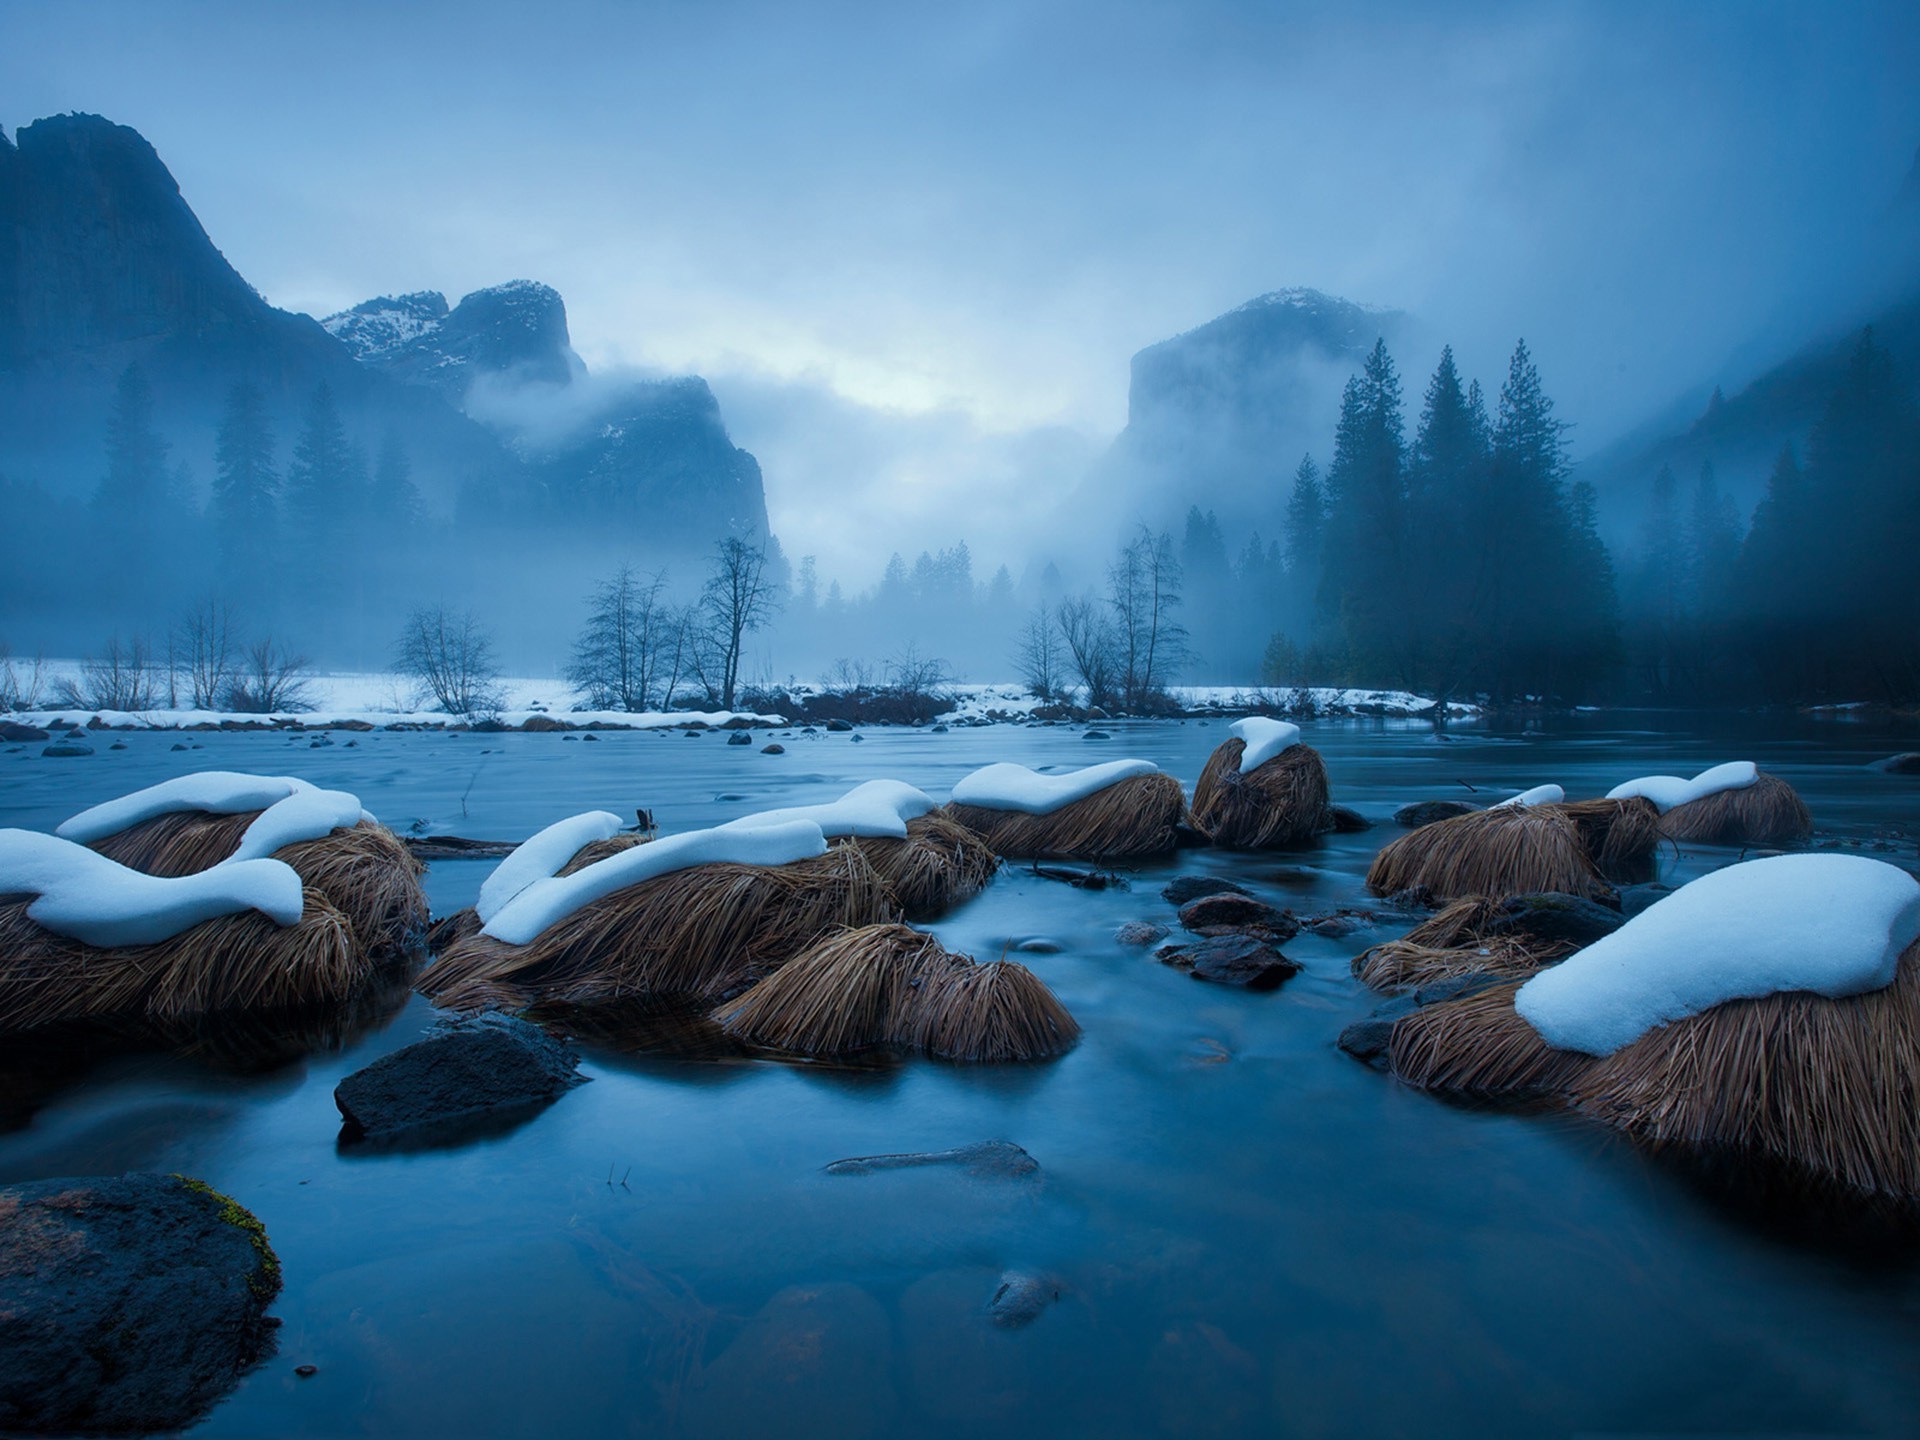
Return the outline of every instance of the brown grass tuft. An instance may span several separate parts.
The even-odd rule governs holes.
[[[350,919],[357,943],[386,958],[418,947],[424,936],[429,911],[419,880],[425,868],[387,828],[364,820],[354,826],[337,829],[324,837],[284,847],[274,856],[292,866],[307,886],[319,891]],[[192,811],[163,814],[91,843],[90,848],[130,868],[162,877],[179,877],[207,870],[231,856],[260,810],[227,816]]]
[[[1894,983],[1876,992],[1834,1000],[1803,991],[1732,1001],[1696,1016],[1657,1028],[1603,1060],[1590,1062],[1570,1087],[1576,1108],[1647,1143],[1737,1154],[1789,1167],[1853,1191],[1908,1200],[1920,1199],[1920,942],[1902,954]]]
[[[1470,974],[1484,974],[1523,980],[1572,953],[1577,947],[1569,943],[1540,942],[1523,934],[1488,934],[1488,929],[1501,910],[1501,901],[1475,897],[1453,902],[1397,940],[1374,946],[1354,958],[1351,967],[1355,976],[1371,988],[1388,992],[1415,988]]]
[[[229,1011],[258,1012],[334,1004],[346,1000],[379,967],[353,939],[351,923],[316,888],[307,888],[301,922],[285,929],[254,911],[208,920],[166,941],[150,945],[97,948],[43,929],[26,914],[34,896],[0,897],[0,1021],[0,1029],[25,1030],[66,1021],[125,1019],[166,1024]]]
[[[908,919],[929,919],[981,891],[998,868],[999,858],[976,833],[937,810],[909,821],[905,840],[888,837],[858,837],[849,842],[857,845],[892,891]]]
[[[936,938],[899,924],[848,929],[821,940],[713,1016],[731,1037],[799,1055],[836,1056],[881,1046],[911,1047],[940,1058],[976,1062],[1030,1060],[1061,1053],[1076,1041],[1080,1029],[1046,986],[1024,966],[1004,961],[981,965],[944,949]]]
[[[1043,816],[950,803],[942,813],[980,836],[995,854],[1009,859],[1121,859],[1161,854],[1176,848],[1178,827],[1186,821],[1185,797],[1177,780],[1163,772],[1134,776]]]
[[[1551,807],[1572,821],[1580,837],[1581,845],[1603,878],[1619,885],[1652,879],[1657,870],[1658,849],[1663,838],[1658,810],[1642,796],[1622,800],[1600,799],[1564,803]]]
[[[1422,1007],[1400,1018],[1394,1025],[1388,1049],[1389,1071],[1410,1085],[1467,1098],[1519,1099],[1558,1095],[1595,1063],[1590,1056],[1553,1049],[1513,1007],[1520,981],[1491,987],[1467,996]]]
[[[1736,846],[1779,847],[1803,843],[1811,837],[1813,826],[1811,814],[1795,790],[1781,778],[1762,772],[1753,786],[1721,792],[1675,807],[1657,819],[1662,834],[1677,841]]]
[[[620,854],[641,844],[648,843],[650,836],[637,833],[622,833],[603,839],[592,841],[576,852],[556,873],[560,877],[568,876],[598,861]]]
[[[1429,824],[1393,840],[1376,855],[1367,875],[1368,888],[1384,896],[1423,886],[1441,903],[1478,895],[1495,898],[1540,891],[1555,891],[1593,898],[1609,888],[1583,847],[1576,824],[1552,806],[1494,808]]]
[[[1302,843],[1330,828],[1328,778],[1324,761],[1317,751],[1303,744],[1294,745],[1246,774],[1238,769],[1246,744],[1238,736],[1229,738],[1212,752],[1196,784],[1192,809],[1194,825],[1219,846],[1240,849],[1278,848]]]
[[[828,928],[889,921],[898,915],[891,895],[858,848],[839,845],[823,856],[773,868],[721,863],[694,866],[641,882],[585,905],[521,947],[476,932],[449,945],[420,977],[419,989],[450,1009],[471,1010],[493,1005],[515,1010],[543,1002],[594,1004],[635,997],[669,998],[708,1005],[738,993],[782,964]]]

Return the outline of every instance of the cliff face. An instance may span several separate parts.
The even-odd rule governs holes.
[[[358,360],[404,382],[431,387],[455,404],[462,404],[475,381],[482,376],[504,378],[518,384],[566,385],[585,369],[571,347],[564,302],[556,290],[537,282],[519,280],[469,294],[451,311],[438,291],[375,299],[321,321],[325,329],[348,346]]]

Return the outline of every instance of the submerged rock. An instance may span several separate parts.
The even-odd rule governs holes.
[[[1004,1273],[987,1307],[995,1325],[1007,1329],[1022,1328],[1035,1320],[1051,1305],[1061,1298],[1061,1286],[1053,1279],[1010,1270]]]
[[[885,1170],[931,1166],[955,1166],[979,1178],[1024,1178],[1040,1172],[1039,1162],[1021,1147],[1007,1140],[989,1140],[937,1152],[917,1152],[848,1158],[829,1163],[824,1172],[833,1175],[865,1175]]]
[[[785,753],[785,747],[777,742],[773,742],[766,745],[761,748],[761,753],[771,755],[780,755]]]
[[[1300,925],[1292,914],[1243,894],[1223,893],[1201,897],[1186,904],[1179,911],[1180,922],[1184,928],[1203,935],[1214,936],[1250,931],[1278,940],[1287,939],[1298,933]]]
[[[1434,800],[1411,803],[1402,807],[1396,811],[1393,818],[1396,823],[1407,828],[1419,828],[1429,824],[1475,812],[1477,807],[1464,802],[1451,800]]]
[[[56,1179],[0,1189],[0,1431],[42,1433],[179,1430],[193,1423],[272,1347],[266,1308],[281,1289],[279,1266],[259,1221],[235,1202],[196,1181],[170,1175],[134,1174],[113,1178]]]
[[[736,730],[728,736],[727,744],[731,746],[747,746],[753,744],[753,736],[745,730]]]
[[[1626,920],[1622,912],[1573,895],[1551,892],[1539,892],[1508,898],[1486,925],[1487,936],[1517,935],[1545,943],[1565,943],[1583,948],[1619,928]]]
[[[1345,834],[1366,832],[1372,828],[1372,822],[1349,807],[1334,805],[1328,808],[1328,816],[1332,829],[1337,833]]]
[[[335,1089],[335,1100],[351,1136],[383,1140],[431,1132],[431,1128],[496,1112],[516,1112],[549,1103],[587,1078],[578,1073],[576,1052],[529,1021],[490,1011],[476,1016],[441,1021],[419,1041],[387,1055],[342,1080]]]
[[[1220,894],[1250,895],[1249,891],[1242,885],[1220,877],[1193,875],[1182,875],[1167,884],[1161,891],[1163,898],[1175,906],[1182,906],[1201,897]]]
[[[48,730],[31,725],[12,721],[0,721],[0,741],[18,743],[47,741],[52,738]]]
[[[1876,763],[1875,767],[1889,774],[1908,775],[1920,775],[1920,752],[1903,752]],[[32,738],[34,737],[4,735],[4,738]]]
[[[1154,945],[1165,939],[1171,932],[1167,926],[1153,922],[1143,921],[1124,922],[1114,932],[1114,940],[1122,945],[1139,946]]]
[[[892,1327],[888,1311],[866,1291],[846,1282],[791,1287],[774,1295],[715,1359],[701,1368],[685,1389],[677,1428],[687,1434],[721,1436],[832,1435],[838,1440],[876,1440],[915,1431],[901,1422],[901,1404],[895,1387]]]
[[[1164,963],[1187,971],[1194,979],[1258,991],[1274,990],[1302,969],[1270,942],[1248,934],[1230,934],[1205,938],[1189,946],[1162,948],[1157,957]]]
[[[74,758],[90,756],[95,753],[91,745],[78,741],[64,740],[55,742],[44,747],[41,752],[42,756],[48,758]]]

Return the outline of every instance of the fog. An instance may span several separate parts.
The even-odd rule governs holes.
[[[1289,407],[1227,434],[1196,417],[1183,473],[1136,466],[1125,444],[1131,357],[1262,294],[1295,285],[1404,316],[1391,339],[1412,421],[1442,343],[1493,400],[1523,336],[1616,546],[1639,526],[1650,476],[1635,457],[1816,340],[1834,340],[1916,290],[1913,225],[1898,203],[1920,139],[1920,20],[1909,5],[1738,4],[1320,5],[1316,6],[1008,4],[961,7],[558,5],[533,18],[509,5],[152,8],[0,5],[9,38],[0,62],[7,128],[71,109],[104,114],[150,139],[225,258],[276,307],[321,317],[372,296],[433,287],[451,297],[522,276],[556,288],[588,374],[567,387],[477,383],[464,412],[535,452],[567,441],[635,383],[699,374],[711,385],[730,438],[760,462],[768,522],[787,558],[855,598],[879,584],[888,561],[967,544],[980,586],[1002,565],[1021,585],[1099,586],[1114,547],[1140,524],[1176,532],[1189,505],[1216,512],[1233,549],[1253,530],[1276,542],[1293,470],[1305,451],[1328,463],[1342,388],[1360,354],[1301,354]],[[1717,455],[1744,525],[1780,439],[1804,440],[1810,420]],[[515,641],[533,649],[574,622],[525,613],[553,583],[526,576]],[[39,475],[0,448],[0,472],[82,494],[82,476]],[[980,640],[975,667],[1011,642]]]

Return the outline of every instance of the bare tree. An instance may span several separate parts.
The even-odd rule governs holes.
[[[1032,612],[1022,628],[1016,653],[1016,664],[1029,690],[1042,702],[1056,699],[1065,688],[1066,657],[1051,608],[1043,601]]]
[[[117,636],[110,639],[101,653],[84,660],[79,678],[62,678],[55,684],[55,696],[61,704],[96,710],[143,711],[158,708],[162,677],[146,641],[140,637],[124,644]]]
[[[766,624],[778,607],[778,596],[768,572],[765,546],[752,546],[736,537],[729,537],[717,543],[699,605],[705,642],[701,671],[703,682],[723,709],[733,709],[745,636]]]
[[[674,646],[670,608],[661,601],[665,585],[664,571],[643,579],[624,563],[612,577],[598,585],[588,600],[589,617],[575,644],[573,657],[566,671],[568,680],[584,695],[590,708],[637,712],[649,709],[664,661]]]
[[[451,612],[441,606],[414,610],[394,648],[393,670],[416,680],[430,692],[438,706],[447,713],[466,715],[498,707],[502,699],[497,685],[498,673],[491,637],[470,611]]]
[[[826,687],[830,690],[850,693],[872,689],[873,673],[871,664],[867,661],[841,657],[835,660],[826,677]]]
[[[222,707],[236,712],[264,714],[295,712],[312,708],[308,696],[310,663],[306,656],[291,651],[268,634],[245,646],[223,693]]]
[[[1112,623],[1103,604],[1090,594],[1059,601],[1055,618],[1075,675],[1087,692],[1087,703],[1091,706],[1107,706],[1114,702],[1117,665],[1115,636]]]
[[[43,658],[37,655],[25,668],[16,665],[7,646],[0,645],[0,714],[37,709],[46,682]]]
[[[1109,569],[1109,604],[1114,617],[1121,697],[1128,710],[1146,709],[1161,693],[1186,656],[1187,631],[1172,618],[1181,601],[1181,571],[1169,535],[1156,536],[1143,526]]]
[[[208,599],[183,616],[174,627],[172,647],[177,668],[185,670],[192,709],[217,710],[233,679],[237,647],[232,609],[224,600]]]

